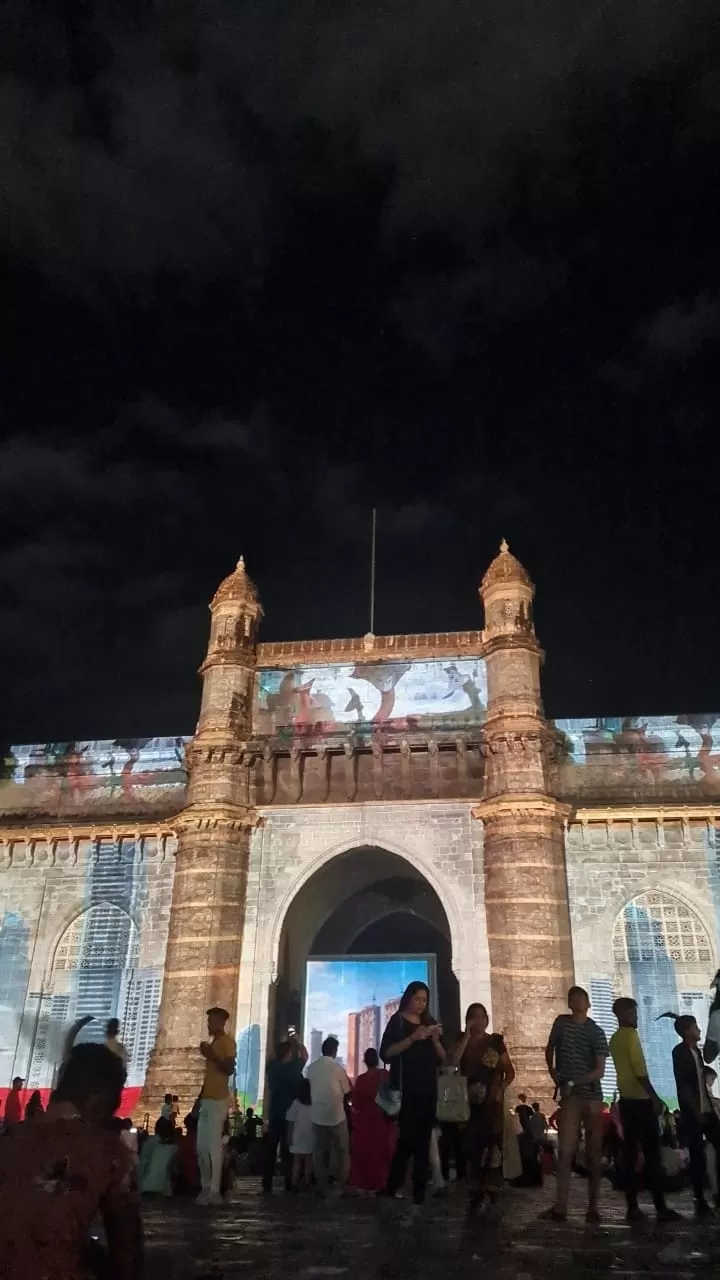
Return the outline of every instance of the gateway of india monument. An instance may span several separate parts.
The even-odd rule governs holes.
[[[308,1035],[345,1029],[303,1019],[309,959],[423,954],[431,958],[433,998],[448,1036],[459,1030],[466,1004],[482,1000],[508,1041],[522,1089],[543,1099],[550,1095],[543,1053],[548,1030],[574,981],[588,988],[597,1022],[612,1031],[611,1001],[620,992],[636,996],[651,1078],[671,1098],[673,1028],[654,1019],[668,1008],[693,1013],[706,1025],[710,982],[718,966],[720,762],[716,714],[639,715],[547,721],[539,683],[543,656],[533,621],[534,583],[504,542],[479,585],[485,624],[474,631],[262,644],[260,595],[241,560],[213,597],[198,724],[194,736],[5,746],[0,802],[0,1087],[21,1074],[31,1089],[53,1086],[65,1028],[78,1016],[93,1015],[87,1035],[101,1037],[106,1018],[118,1016],[130,1058],[128,1106],[155,1115],[166,1090],[192,1103],[201,1077],[205,1010],[216,1003],[227,1008],[238,1044],[237,1089],[243,1103],[261,1101],[266,1056],[291,1025]],[[604,1092],[615,1087],[609,1065]]]

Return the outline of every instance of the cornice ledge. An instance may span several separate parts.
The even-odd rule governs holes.
[[[534,793],[516,793],[485,799],[471,809],[472,817],[486,824],[508,820],[512,821],[529,817],[547,817],[564,823],[568,822],[573,811],[573,806],[551,796]]]
[[[107,838],[115,842],[121,839],[131,839],[173,837],[176,833],[178,820],[176,814],[154,821],[147,819],[139,821],[109,818],[104,819],[93,816],[86,819],[50,820],[45,824],[32,821],[7,823],[0,819],[0,842],[20,841],[29,843],[36,842],[58,843],[88,840],[94,842]]]
[[[573,821],[577,822],[592,823],[632,821],[682,821],[699,820],[716,821],[720,816],[720,803],[700,799],[697,803],[645,802],[590,805],[576,803],[573,807]]]
[[[263,824],[263,818],[255,809],[246,806],[203,804],[198,803],[187,807],[176,819],[175,826],[179,835],[190,832],[211,831],[225,829],[234,831],[253,830]]]

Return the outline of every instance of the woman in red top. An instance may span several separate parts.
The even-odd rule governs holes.
[[[103,1217],[109,1250],[96,1260],[117,1280],[137,1280],[142,1274],[141,1224],[130,1156],[109,1124],[119,1104],[126,1076],[121,1060],[102,1045],[84,1044],[73,1049],[63,1067],[63,1073],[46,1112],[29,1123],[16,1124],[0,1141],[0,1276],[5,1280],[81,1280],[91,1268],[93,1246],[89,1231],[98,1213]]]
[[[384,1190],[387,1183],[389,1168],[395,1144],[395,1126],[376,1103],[376,1097],[380,1088],[388,1083],[388,1073],[379,1067],[379,1058],[376,1049],[370,1048],[365,1052],[364,1063],[367,1069],[355,1082],[352,1095],[352,1123],[351,1162],[348,1183],[349,1188],[368,1193],[376,1193]]]

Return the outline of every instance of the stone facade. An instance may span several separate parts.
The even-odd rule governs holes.
[[[272,995],[280,976],[280,952],[283,927],[297,895],[337,858],[355,849],[380,849],[411,865],[437,893],[446,916],[462,1007],[478,998],[492,1008],[487,939],[484,923],[484,885],[482,873],[482,826],[473,819],[467,803],[399,804],[267,810],[253,837],[246,904],[246,926],[242,953],[238,1027],[259,1027],[261,1048],[260,1079],[273,1011]],[[330,901],[319,891],[314,902],[315,916],[302,915],[305,934],[296,940],[296,957],[304,959],[313,937],[337,905],[337,899]],[[299,979],[295,957],[291,958],[292,980]]]
[[[589,987],[598,1019],[610,1030],[612,995],[631,990],[640,999],[647,1030],[665,999],[704,1016],[709,981],[720,961],[716,942],[720,903],[717,825],[720,776],[712,742],[715,716],[546,722],[540,690],[541,653],[533,623],[534,586],[505,543],[481,583],[485,630],[264,645],[257,640],[263,610],[242,561],[214,596],[198,727],[194,739],[135,744],[74,744],[47,760],[50,749],[14,749],[12,782],[0,784],[0,999],[3,1071],[48,1086],[62,1019],[87,1008],[99,1018],[119,1013],[133,1038],[133,1084],[145,1083],[138,1110],[154,1112],[169,1088],[191,1102],[199,1084],[205,1011],[213,1003],[228,1008],[238,1035],[238,1075],[243,1093],[261,1096],[265,1055],[284,1025],[299,1018],[305,960],[318,946],[343,955],[366,928],[400,910],[423,921],[448,943],[459,1008],[480,999],[504,1032],[525,1088],[548,1098],[542,1046],[573,979]],[[659,1059],[666,1049],[663,1030],[651,1030]]]

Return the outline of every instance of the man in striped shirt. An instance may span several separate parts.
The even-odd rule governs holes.
[[[545,1215],[555,1221],[565,1221],[567,1214],[567,1205],[572,1165],[579,1144],[581,1128],[585,1134],[585,1150],[589,1176],[587,1222],[599,1223],[598,1201],[601,1175],[602,1123],[603,1097],[601,1083],[609,1050],[605,1033],[588,1015],[590,1001],[587,992],[579,986],[572,986],[568,993],[569,1014],[558,1016],[553,1024],[546,1049],[546,1062],[560,1099],[559,1134],[559,1150],[556,1203]]]

